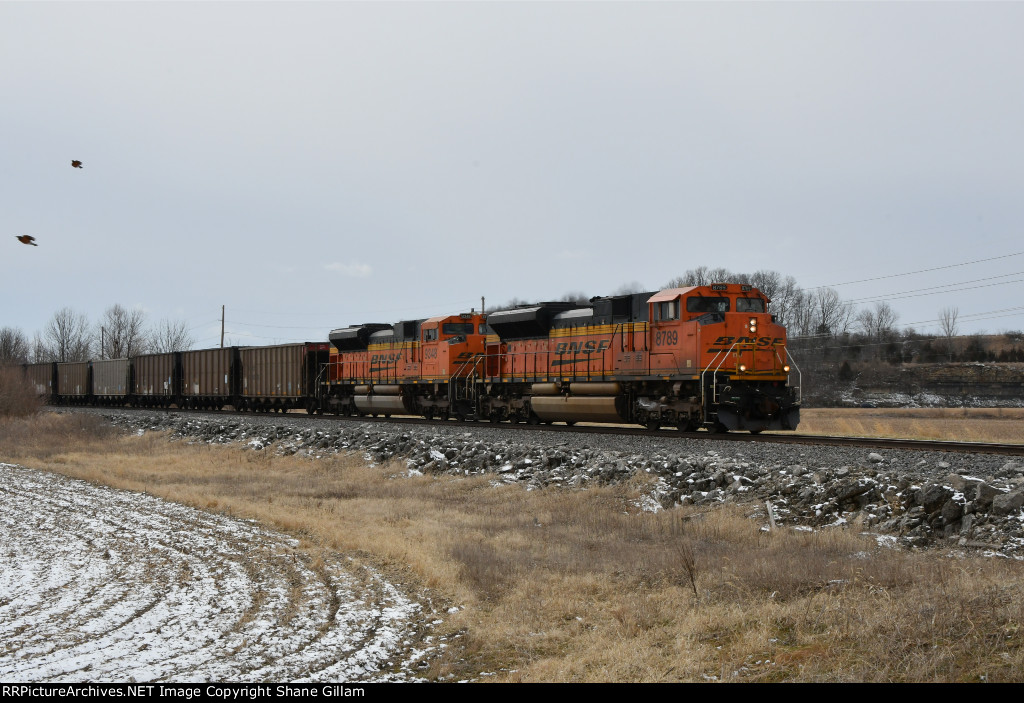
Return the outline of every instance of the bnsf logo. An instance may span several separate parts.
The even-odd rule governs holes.
[[[374,354],[371,358],[371,364],[384,362],[384,363],[397,361],[402,358],[401,352],[391,352],[386,354]]]
[[[555,350],[555,354],[574,353],[584,353],[601,352],[609,348],[610,344],[610,340],[604,340],[598,341],[594,340],[590,340],[585,342],[562,342],[557,344]]]
[[[755,344],[759,347],[768,347],[773,345],[782,343],[784,339],[780,337],[770,338],[772,337],[747,337],[719,336],[713,344],[715,348],[710,348],[706,351],[710,353],[725,351],[734,344]]]

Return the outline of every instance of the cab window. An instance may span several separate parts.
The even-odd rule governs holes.
[[[686,306],[687,312],[693,313],[728,312],[730,308],[729,303],[729,299],[724,297],[691,297],[687,299]]]
[[[678,299],[676,300],[664,301],[656,303],[655,312],[655,320],[673,320],[679,318],[679,314]]]
[[[436,327],[434,328],[424,330],[424,342],[436,341],[438,338],[438,330]]]
[[[462,323],[456,323],[451,322],[443,324],[442,329],[443,334],[448,335],[472,335],[474,331],[474,325],[472,322]]]
[[[764,302],[763,299],[757,298],[748,298],[740,297],[736,299],[736,312],[761,313],[765,312]]]

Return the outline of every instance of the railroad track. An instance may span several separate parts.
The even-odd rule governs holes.
[[[889,449],[1024,456],[1024,444],[1013,444],[884,438],[762,433],[755,436],[744,432],[729,433],[687,432],[665,429],[654,431],[639,427],[623,425],[588,425],[491,423],[486,421],[429,420],[424,418],[409,416],[375,417],[367,416],[352,416],[337,419],[365,423],[388,423],[398,425],[487,427],[524,432],[541,431],[604,435],[639,436],[663,439],[696,439],[727,442],[753,442],[837,446],[856,448]],[[183,410],[160,410],[120,407],[116,408],[93,408],[134,412],[168,412],[204,414],[219,417],[250,417],[270,419],[287,417],[289,421],[330,421],[334,416],[311,416],[303,413],[267,414],[228,410],[216,412]],[[63,410],[79,408],[62,406]]]

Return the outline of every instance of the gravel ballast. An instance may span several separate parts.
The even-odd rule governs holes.
[[[247,416],[168,412],[115,411],[94,409],[115,425],[132,432],[167,431],[173,437],[194,442],[237,443],[252,449],[316,457],[339,452],[359,452],[375,463],[401,461],[409,472],[460,475],[493,474],[497,482],[522,484],[526,489],[577,488],[624,481],[641,471],[657,478],[641,507],[648,510],[670,509],[682,505],[708,506],[728,502],[751,504],[751,517],[769,523],[768,509],[776,525],[800,528],[845,527],[876,534],[910,547],[942,545],[985,550],[993,554],[1024,559],[1024,461],[996,455],[900,450],[871,451],[831,446],[718,441],[685,437],[673,438],[532,431],[473,423],[427,426],[280,415]]]

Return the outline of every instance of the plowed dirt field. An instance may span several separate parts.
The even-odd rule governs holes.
[[[115,490],[14,465],[0,464],[0,681],[146,681],[411,681],[436,651],[420,606],[370,569],[334,552],[309,553],[293,538],[249,522],[188,508],[143,494]]]

